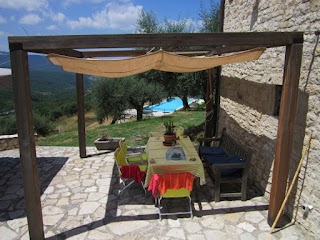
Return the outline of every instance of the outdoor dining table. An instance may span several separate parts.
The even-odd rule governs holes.
[[[188,136],[181,136],[179,140],[178,138],[174,147],[170,146],[164,146],[163,142],[165,138],[161,137],[150,137],[147,143],[145,150],[148,156],[148,169],[146,174],[145,187],[149,187],[148,186],[154,173],[160,175],[166,173],[189,172],[193,174],[197,178],[195,178],[198,183],[196,186],[205,184],[205,177],[204,168],[201,160],[193,144]],[[178,148],[183,149],[183,155],[181,159],[171,160],[171,156],[168,156],[168,151],[173,150],[173,148]]]

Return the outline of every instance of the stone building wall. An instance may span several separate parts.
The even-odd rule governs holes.
[[[320,116],[320,43],[315,50],[316,43],[320,41],[314,33],[320,30],[320,0],[285,0],[281,1],[253,0],[225,0],[225,9],[224,32],[274,31],[305,31],[298,104],[295,126],[293,149],[290,165],[289,184],[296,170],[302,154],[302,150],[306,143],[311,131],[313,131],[313,138],[311,147],[308,153],[308,157],[304,161],[303,166],[285,212],[316,236],[320,236]],[[226,127],[228,132],[240,143],[253,152],[250,173],[250,183],[262,192],[266,198],[270,198],[271,181],[278,124],[277,110],[279,94],[278,89],[282,86],[285,47],[266,49],[260,59],[252,62],[227,65],[223,66],[222,73],[221,91],[220,128]],[[315,207],[307,216],[303,216],[302,204],[308,204]]]

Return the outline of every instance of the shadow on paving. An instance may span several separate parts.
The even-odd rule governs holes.
[[[46,238],[50,240],[63,239],[69,238],[101,227],[111,223],[135,221],[158,220],[159,217],[156,206],[154,209],[154,213],[150,214],[138,214],[140,213],[129,215],[117,216],[117,212],[122,205],[142,205],[146,206],[155,205],[151,192],[147,192],[146,197],[140,184],[134,184],[127,189],[118,197],[116,197],[120,187],[117,167],[114,164],[112,177],[108,194],[108,200],[106,204],[106,210],[104,218],[88,223],[60,233],[56,235]],[[209,188],[211,188],[212,182],[204,186],[199,189],[198,202],[195,201],[196,197],[193,191],[192,194],[192,203],[194,216],[199,217],[227,213],[258,211],[267,210],[269,205],[258,205],[235,207],[226,208],[218,207],[215,209],[204,210],[200,207],[202,203],[208,202],[212,202],[214,198]],[[162,217],[165,219],[171,218],[175,219],[180,218],[190,218],[190,215],[172,216],[168,216]],[[176,205],[181,205],[178,201]],[[197,208],[201,210],[196,210]],[[208,181],[210,181],[207,177]]]
[[[20,158],[2,157],[0,160],[0,209],[1,213],[0,217],[0,221],[6,221],[18,218],[21,218],[26,216],[22,175],[21,165]],[[55,176],[61,169],[65,163],[69,159],[66,157],[37,157],[38,163],[38,172],[40,180],[41,188],[41,194],[44,192],[52,180]]]

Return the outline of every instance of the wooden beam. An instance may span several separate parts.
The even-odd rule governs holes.
[[[113,51],[104,50],[100,51],[83,51],[81,52],[83,56],[88,58],[93,57],[134,57],[146,54],[148,52],[145,50],[129,50]]]
[[[219,126],[218,127],[219,120],[220,100],[221,90],[220,92],[221,80],[221,74],[222,68],[223,67],[219,66],[215,68],[216,70],[214,85],[214,99],[213,118],[213,135],[217,137]]]
[[[249,50],[256,48],[260,48],[264,47],[268,48],[269,47],[273,47],[275,46],[264,45],[266,46],[256,45],[243,45],[241,46],[222,46],[211,49],[206,55],[207,56],[221,55],[227,53],[237,52]]]
[[[37,53],[48,54],[52,53],[59,54],[67,56],[80,58],[82,57],[82,53],[76,50],[70,49],[42,49],[40,50],[34,50],[33,52]]]
[[[212,69],[208,69],[207,89],[206,98],[206,115],[205,124],[204,137],[207,138],[213,137],[214,119],[214,108],[213,89],[213,78],[215,74],[215,68],[210,68]]]
[[[148,51],[144,50],[125,50],[123,51],[85,51],[81,52],[83,56],[88,58],[91,57],[134,57],[143,55],[147,54]],[[204,55],[208,53],[208,51],[194,51],[188,50],[190,51],[182,50],[172,50],[168,52],[170,52],[176,54],[191,56],[202,55]]]
[[[86,141],[85,122],[85,116],[84,97],[84,91],[83,78],[83,74],[78,74],[77,72],[76,77],[77,99],[77,103],[78,121],[78,135],[79,145],[80,157],[85,159],[86,155]]]
[[[224,26],[225,10],[225,0],[220,0],[220,11],[219,16],[220,22],[219,31],[222,32],[224,31]]]
[[[278,212],[285,197],[289,168],[293,138],[293,130],[296,111],[299,86],[300,71],[302,58],[302,52],[303,44],[293,44],[286,47],[286,54],[284,74],[284,80],[281,100],[279,118],[276,149],[273,172],[268,215],[268,222],[271,226],[275,220]]]
[[[31,95],[27,52],[20,50],[10,52],[13,86],[15,101],[16,122],[18,135],[19,147],[23,181],[24,194],[30,239],[44,239],[43,221],[41,208],[40,191],[40,186],[36,154],[33,122],[32,113]]]
[[[150,48],[154,47],[193,46],[245,45],[260,45],[283,46],[295,43],[303,43],[303,32],[238,32],[240,33],[231,32],[227,33],[177,33],[155,34],[128,34],[106,35],[76,35],[54,36],[34,36],[20,37],[12,36],[8,38],[9,42],[9,46],[11,50],[17,49],[21,49],[29,51],[33,51],[41,49],[76,49],[99,48],[122,48],[145,47]]]

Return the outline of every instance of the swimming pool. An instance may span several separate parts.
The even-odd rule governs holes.
[[[174,97],[167,100],[162,101],[161,103],[144,107],[144,110],[148,110],[160,112],[164,112],[171,113],[183,107],[183,103],[181,99],[177,97]],[[188,104],[196,100],[192,98],[188,98]]]

